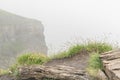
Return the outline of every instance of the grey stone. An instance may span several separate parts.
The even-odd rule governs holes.
[[[120,49],[116,50],[115,50],[101,54],[100,59],[101,57],[102,63],[103,61],[104,70],[109,80],[120,80]]]
[[[73,67],[66,66],[62,65],[58,65],[53,67],[47,66],[34,66],[24,67],[26,66],[19,68],[19,76],[20,80],[31,80],[29,79],[38,80],[89,80],[87,75],[85,71],[84,70],[80,70],[76,69]]]

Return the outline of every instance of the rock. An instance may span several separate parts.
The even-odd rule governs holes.
[[[0,11],[0,64],[3,64],[1,65],[0,66],[0,68],[6,68],[14,62],[16,56],[22,54],[20,53],[30,52],[43,53],[47,54],[47,47],[45,41],[44,32],[44,28],[41,22],[36,20],[31,19],[22,17],[5,11],[1,10]]]
[[[102,63],[103,61],[104,70],[106,74],[109,79],[110,80],[120,80],[120,49],[116,50],[108,52],[101,54],[100,59],[101,57]]]
[[[35,66],[23,67],[19,68],[19,76],[20,80],[54,80],[52,79],[57,80],[89,80],[86,73],[84,72],[86,71],[80,70],[76,70],[76,69],[72,67],[59,65],[60,66],[49,67],[51,66]]]
[[[104,72],[101,70],[99,70],[97,75],[100,80],[107,80],[108,79]]]
[[[15,80],[15,77],[8,75],[1,75],[0,78],[0,80]]]

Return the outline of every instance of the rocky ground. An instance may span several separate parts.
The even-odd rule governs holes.
[[[86,67],[87,67],[88,59],[89,56],[87,52],[84,52],[84,54],[78,54],[73,57],[61,59],[55,59],[44,64],[44,66],[35,66],[23,67],[19,69],[19,73],[21,78],[20,80],[47,80],[42,78],[49,78],[49,80],[53,80],[53,77],[56,80],[69,80],[67,79],[72,80],[88,80],[88,76],[85,71]],[[6,76],[2,76],[0,79],[1,80],[17,80],[19,79],[14,79],[16,78],[7,75]],[[9,78],[11,77],[11,79]]]
[[[46,63],[42,66],[28,66],[20,67],[18,73],[19,71],[19,76],[15,77],[13,77],[9,75],[5,75],[0,77],[0,80],[98,80],[98,78],[94,78],[88,75],[88,72],[87,74],[86,70],[88,63],[89,55],[88,53],[83,51],[81,55],[81,53],[77,54],[74,56],[69,58],[59,59],[55,59],[50,61]],[[104,77],[102,76],[100,77],[105,79],[101,79],[103,80],[106,80],[106,77],[102,72],[102,75],[104,75]],[[99,73],[101,74],[101,72]]]
[[[88,64],[89,54],[85,51],[81,52],[79,55],[79,53],[74,56],[70,58],[59,59],[55,59],[44,64],[46,66],[53,66],[53,67],[57,65],[63,65],[73,67],[79,70],[82,69],[80,70],[85,70]],[[83,55],[83,53],[84,53],[84,54]]]
[[[47,80],[43,78],[48,78],[48,80],[90,80],[90,78],[86,72],[86,68],[88,63],[88,60],[89,56],[87,52],[84,52],[84,54],[78,54],[73,57],[61,59],[55,59],[44,64],[44,66],[34,66],[34,67],[32,66],[28,68],[29,67],[24,68],[26,67],[21,68],[20,73],[22,74],[20,74],[22,78],[20,79],[23,80],[32,80],[30,79],[37,80]],[[40,75],[41,76],[36,76],[36,75]]]
[[[19,69],[20,74],[19,78],[20,76],[20,80],[88,80],[88,76],[85,72],[84,70],[80,70],[76,69],[73,67],[65,66],[61,65],[57,65],[53,67],[47,66],[35,66],[23,67]]]

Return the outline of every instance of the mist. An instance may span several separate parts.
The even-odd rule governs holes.
[[[2,9],[22,16],[31,18],[36,19],[41,21],[45,28],[45,32],[44,32],[46,40],[48,47],[56,49],[54,50],[57,51],[61,48],[62,44],[63,45],[67,42],[73,40],[74,42],[74,39],[79,37],[80,40],[80,38],[83,39],[94,38],[102,40],[103,38],[107,36],[108,37],[107,40],[111,42],[118,42],[119,45],[120,37],[120,33],[119,29],[120,23],[120,10],[119,12],[120,7],[119,3],[120,1],[118,0],[113,1],[113,0],[89,0],[18,0],[0,0],[0,9]]]

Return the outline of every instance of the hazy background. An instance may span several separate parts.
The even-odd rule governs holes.
[[[113,42],[120,42],[120,28],[119,30],[120,24],[120,1],[118,0],[0,0],[0,9],[2,9],[19,15],[23,16],[40,20],[43,24],[45,28],[45,34],[47,45],[49,46],[50,50],[50,52],[58,51],[64,44],[65,43],[75,39],[81,39],[79,38],[86,39],[91,38],[102,39],[107,36],[107,40]]]

